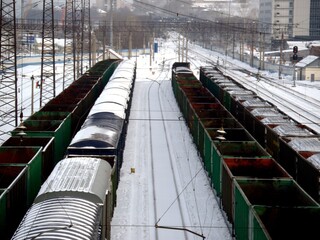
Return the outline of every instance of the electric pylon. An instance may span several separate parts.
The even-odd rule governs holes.
[[[80,77],[81,73],[80,65],[81,61],[82,45],[83,47],[82,40],[82,36],[83,32],[78,30],[81,29],[82,24],[82,12],[83,0],[74,0],[74,29],[75,33],[73,41],[74,61],[74,69],[75,79],[77,79]]]
[[[73,0],[66,0],[65,10],[64,29],[64,55],[63,76],[63,89],[68,86],[75,80],[74,69],[73,41],[75,32],[74,29],[74,9]]]
[[[15,1],[9,1],[1,0],[0,33],[0,50],[1,54],[0,65],[0,133],[0,140],[4,140],[8,136],[7,132],[11,130],[10,128],[18,125],[18,102],[17,71],[17,59],[16,57],[17,53],[16,30],[16,18]]]
[[[90,6],[90,0],[83,0],[83,6],[82,25],[83,33],[82,35],[83,39],[82,44],[83,42],[82,53],[81,69],[84,69],[83,63],[85,62],[86,69],[91,67],[91,25]],[[81,73],[83,73],[82,70]]]
[[[55,44],[54,35],[54,13],[53,0],[43,0],[43,16],[42,39],[41,67],[40,90],[40,108],[46,103],[54,97],[55,97]]]

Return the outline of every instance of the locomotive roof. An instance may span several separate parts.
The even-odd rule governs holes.
[[[57,197],[76,197],[85,199],[95,203],[104,203],[106,194],[110,187],[112,169],[109,163],[98,158],[80,157],[68,158],[60,161],[56,166],[48,178],[42,186],[35,200],[37,202]]]
[[[92,202],[81,199],[73,198],[54,198],[32,205],[32,206],[27,213],[12,238],[13,239],[79,239],[77,240],[86,239],[99,239],[99,220],[101,215],[102,209],[98,204],[93,204]]]

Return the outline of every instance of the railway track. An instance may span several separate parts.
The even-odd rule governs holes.
[[[171,67],[176,58],[169,58],[161,56],[161,52],[156,56],[161,60],[149,68],[149,59],[142,57],[138,58],[137,76],[130,115],[120,183],[118,190],[118,196],[113,223],[112,239],[155,239],[159,240],[170,239],[200,239],[204,236],[208,239],[231,239],[229,228],[224,219],[218,202],[215,197],[192,139],[172,92],[171,77]],[[135,173],[129,172],[132,167],[136,169]]]
[[[311,96],[309,96],[306,94],[304,94],[296,90],[296,88],[290,88],[286,85],[282,84],[279,84],[279,81],[272,80],[269,78],[262,76],[254,74],[256,76],[252,79],[255,80],[269,84],[269,85],[277,88],[280,89],[293,96],[296,97],[303,99],[308,105],[313,107],[318,108],[320,107],[320,100]],[[299,86],[308,87],[318,89],[320,90],[320,87],[299,83]],[[245,73],[249,75],[249,76],[253,74],[253,73],[247,70],[245,70],[241,69],[240,71]]]
[[[255,80],[253,81],[248,81],[248,77],[242,77],[236,72],[230,70],[226,70],[225,74],[246,87],[246,88],[255,92],[264,99],[269,101],[282,111],[287,113],[291,117],[297,121],[309,127],[320,134],[320,114],[319,110],[320,106],[320,101],[313,98],[304,98],[302,94],[289,88],[264,79],[263,82]]]
[[[218,68],[226,75],[243,85],[248,89],[253,91],[260,96],[274,104],[280,110],[285,112],[296,121],[309,127],[320,134],[320,125],[319,127],[320,119],[320,101],[313,97],[308,96],[286,85],[280,84],[269,78],[261,76],[257,77],[257,73],[231,64],[235,64],[227,61],[225,65]],[[198,58],[202,59],[208,63],[215,65],[218,59],[217,57],[209,57],[195,51],[189,51],[193,54],[197,54]],[[307,85],[308,84],[299,83],[301,86],[319,89],[319,87]],[[192,61],[190,62],[198,68],[199,67],[196,62]],[[246,76],[241,76],[244,72]]]
[[[155,170],[154,155],[154,151],[152,137],[152,123],[151,121],[152,117],[151,108],[152,110],[151,103],[151,89],[153,85],[154,85],[156,81],[152,81],[148,89],[148,100],[149,98],[148,105],[148,117],[149,121],[148,123],[150,144],[149,148],[150,148],[150,160],[151,169],[152,189],[153,211],[154,217],[153,215],[154,221],[155,222],[156,222],[158,218],[157,203],[156,189],[155,176]],[[155,239],[158,240],[159,240],[159,235],[157,230],[155,230]]]
[[[150,141],[151,163],[154,206],[154,211],[156,226],[156,239],[166,239],[167,232],[171,230],[177,230],[175,226],[185,226],[186,224],[183,208],[184,208],[183,204],[179,198],[181,188],[179,184],[177,169],[175,163],[176,161],[170,141],[171,136],[169,134],[166,118],[163,107],[161,86],[164,81],[163,79],[169,79],[168,70],[162,70],[155,80],[151,83],[148,89],[148,106]],[[184,230],[179,232],[175,232],[175,239],[189,239],[187,234]],[[166,186],[170,186],[171,191],[166,190],[166,196],[162,195],[162,188]],[[161,170],[164,166],[172,171],[164,173]],[[159,150],[159,144],[162,146]],[[162,175],[165,174],[165,179]],[[168,209],[163,208],[164,206]]]

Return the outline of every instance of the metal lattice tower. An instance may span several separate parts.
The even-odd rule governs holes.
[[[71,84],[75,79],[73,64],[74,62],[73,56],[74,58],[73,49],[73,41],[75,32],[74,29],[74,9],[73,0],[66,0],[65,12],[64,33],[65,37],[64,42],[64,56],[63,77],[63,89]]]
[[[0,63],[0,71],[1,75],[0,82],[0,137],[1,141],[7,134],[11,127],[17,126],[18,122],[18,118],[17,81],[17,62],[16,53],[17,49],[16,40],[16,24],[15,1],[9,1],[1,0],[0,37],[1,38],[0,45],[1,56]]]
[[[43,0],[43,16],[42,39],[42,56],[41,67],[40,102],[40,107],[41,107],[55,96],[55,53],[54,30],[54,15],[53,0]]]
[[[81,60],[83,48],[83,43],[82,39],[83,31],[78,31],[81,29],[82,23],[82,12],[83,0],[74,0],[74,14],[75,12],[74,19],[74,29],[75,33],[73,41],[74,57],[74,75],[77,80],[80,77],[82,70],[80,67]]]
[[[90,7],[90,0],[83,0],[83,6],[82,25],[83,32],[82,36],[83,40],[82,54],[81,69],[84,69],[83,62],[85,61],[84,65],[85,63],[86,68],[90,68],[91,66],[91,26]]]

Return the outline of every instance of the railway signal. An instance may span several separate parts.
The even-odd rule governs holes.
[[[295,65],[298,59],[298,46],[294,46],[293,49],[293,54],[292,58],[293,64],[293,87],[297,86],[296,85],[295,83],[296,79],[296,74]]]
[[[291,58],[295,61],[298,60],[298,54],[297,56],[298,51],[298,47],[296,46],[294,46],[293,49],[293,58]]]

